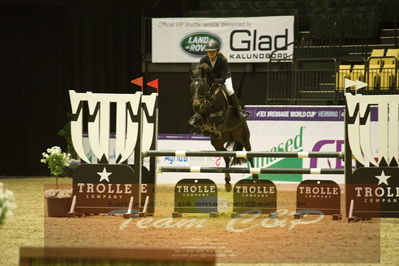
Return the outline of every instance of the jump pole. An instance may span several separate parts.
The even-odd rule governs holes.
[[[141,160],[145,157],[150,157],[150,169],[151,176],[154,176],[154,186],[156,183],[156,173],[168,172],[201,173],[231,173],[254,174],[314,174],[327,175],[344,174],[346,182],[352,173],[352,155],[347,136],[347,121],[348,111],[346,105],[345,112],[344,128],[345,136],[344,146],[345,150],[342,152],[280,152],[258,151],[201,151],[179,150],[157,150],[158,117],[158,107],[156,104],[155,111],[155,115],[151,121],[155,126],[153,142],[149,150],[142,150],[141,144],[139,151]],[[156,157],[161,157],[164,156],[189,157],[225,157],[248,158],[258,157],[281,158],[340,158],[345,160],[345,169],[318,168],[268,168],[224,167],[198,167],[194,166],[188,167],[161,167],[157,168],[157,161]],[[153,198],[155,201],[155,192]]]
[[[244,173],[289,174],[297,173],[302,174],[344,174],[346,186],[348,179],[352,177],[353,170],[352,167],[352,153],[349,145],[347,127],[348,114],[347,105],[345,106],[344,129],[344,146],[345,150],[342,152],[272,152],[240,151],[207,151],[165,150],[156,150],[157,145],[158,113],[158,107],[156,104],[156,114],[152,122],[155,124],[155,134],[152,150],[143,151],[139,148],[140,156],[141,158],[150,157],[150,173],[156,177],[156,171],[157,172],[179,172],[220,173]],[[277,168],[273,169],[269,168],[229,168],[207,167],[161,167],[157,169],[156,162],[156,157],[162,157],[160,156],[193,157],[223,157],[250,158],[254,157],[289,158],[340,158],[345,160],[345,165],[344,169],[322,169],[318,168],[314,169],[283,169]],[[346,199],[347,210],[349,209],[348,202]],[[155,177],[154,183],[156,184],[156,179]],[[349,211],[347,211],[347,217]]]
[[[142,153],[144,157],[150,156],[149,157],[159,156],[157,157],[165,156],[188,157],[232,157],[241,158],[264,157],[269,157],[276,158],[274,157],[287,158],[339,158],[344,159],[344,152],[268,152],[246,151],[197,151],[175,150],[149,150]]]
[[[197,166],[185,167],[171,167],[167,166],[158,168],[158,172],[174,172],[197,173],[233,173],[256,174],[322,174],[344,174],[344,169],[320,168],[256,168],[234,167],[201,167]]]

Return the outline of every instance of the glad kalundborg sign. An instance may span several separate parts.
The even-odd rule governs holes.
[[[268,62],[272,58],[283,59],[287,61],[292,61],[294,51],[292,43],[294,39],[294,16],[274,16],[272,17],[223,18],[156,18],[152,19],[152,62],[157,63],[191,63],[198,62],[201,56],[205,56],[205,45],[211,38],[219,41],[222,53],[226,56],[229,62],[236,63],[247,63]]]

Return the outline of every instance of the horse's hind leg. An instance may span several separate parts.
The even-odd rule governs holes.
[[[230,173],[225,173],[225,188],[227,192],[230,192],[232,190],[232,186],[230,182],[231,180],[231,178]],[[230,158],[228,157],[223,157],[225,162],[226,168],[229,168]]]
[[[255,159],[253,156],[252,159],[251,157],[249,161],[251,165],[251,167],[254,167],[255,163]],[[252,174],[252,176],[254,180],[258,180],[259,178],[258,174]]]
[[[246,151],[251,151],[250,136],[250,134],[248,126],[246,122],[242,124],[243,125],[233,132],[233,136],[234,140],[238,142],[244,147]],[[251,167],[254,167],[255,165],[255,157],[254,159],[253,157],[248,159],[249,162]],[[256,180],[260,178],[259,177],[258,174],[254,174],[253,173],[252,178]]]
[[[223,143],[221,141],[217,141],[217,139],[215,138],[211,138],[211,143],[215,149],[215,150],[220,151],[226,151],[226,150]],[[231,178],[230,174],[229,173],[225,173],[225,188],[227,192],[230,192],[232,189],[232,185],[230,184]],[[223,157],[225,162],[226,168],[229,168],[230,160],[230,158],[228,157]]]

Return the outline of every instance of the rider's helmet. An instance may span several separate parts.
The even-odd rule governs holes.
[[[218,41],[214,39],[210,39],[206,45],[205,50],[206,51],[218,51],[220,47],[219,43]]]

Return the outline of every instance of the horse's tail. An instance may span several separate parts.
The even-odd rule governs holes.
[[[239,165],[243,164],[247,162],[247,159],[243,158],[237,158],[235,157],[231,160],[230,165]],[[241,151],[243,150],[243,146],[238,142],[233,141],[231,144],[232,146],[233,144],[233,151]]]

